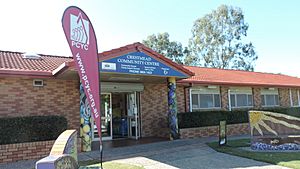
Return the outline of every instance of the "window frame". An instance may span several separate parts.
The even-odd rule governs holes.
[[[245,108],[250,108],[254,107],[253,101],[254,103],[253,94],[243,93],[230,93],[230,96],[229,97],[231,97],[231,95],[234,95],[235,106],[233,106],[232,102],[231,104],[232,99],[230,98],[230,104],[232,109]],[[247,106],[238,106],[237,95],[246,95],[247,102]],[[252,99],[251,100],[252,105],[249,106],[248,103],[249,105],[249,97],[250,95]]]
[[[265,103],[261,102],[262,107],[279,107],[280,106],[279,95],[280,94],[262,94],[260,95],[264,97],[264,102]],[[267,103],[266,98],[267,95],[272,96],[274,96],[274,102],[275,104],[273,105],[266,105],[266,101]],[[276,99],[275,100],[276,97],[277,96],[278,100],[277,103],[278,103],[276,106]]]
[[[263,103],[261,98],[261,106],[264,107],[280,107],[280,101],[278,88],[262,88],[261,91],[260,95],[261,97],[264,96],[264,103]],[[266,100],[266,95],[274,95],[274,103],[276,103],[275,97],[277,96],[278,100],[277,105],[276,104],[274,105],[266,105],[267,101]]]
[[[219,87],[217,87],[212,89],[204,87],[199,87],[197,88],[191,88],[190,91],[190,110],[191,112],[199,110],[216,110],[221,109],[221,96]],[[201,108],[201,102],[200,95],[211,95],[213,104],[213,107]],[[197,95],[198,101],[198,107],[196,108],[193,107],[193,99],[192,101],[193,96],[191,95]],[[218,95],[219,103],[219,107],[215,107],[216,103],[215,95]]]

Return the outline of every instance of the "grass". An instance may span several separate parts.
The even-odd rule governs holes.
[[[250,140],[248,139],[241,139],[237,140],[229,140],[226,146],[219,147],[218,142],[215,142],[207,143],[209,147],[210,147],[219,152],[225,153],[233,155],[247,158],[255,160],[283,166],[292,168],[296,169],[300,169],[300,152],[254,152],[241,149],[238,147],[249,147],[250,145]]]
[[[128,164],[113,162],[104,162],[103,165],[103,169],[144,169],[144,167]],[[83,161],[79,162],[80,167],[81,165],[80,169],[98,169],[100,166],[100,164],[98,160],[92,160],[88,161]]]

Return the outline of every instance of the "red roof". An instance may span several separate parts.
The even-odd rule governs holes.
[[[247,86],[255,86],[278,87],[300,87],[300,78],[293,77],[285,75],[279,74],[263,73],[257,72],[253,72],[237,70],[229,70],[213,68],[209,68],[190,66],[183,66],[187,69],[195,73],[195,76],[185,79],[179,81],[179,83],[183,83],[206,84],[224,85]]]
[[[99,59],[104,60],[122,55],[130,52],[139,51],[143,52],[183,72],[192,77],[178,81],[180,83],[189,83],[210,85],[220,85],[243,86],[255,86],[278,87],[300,87],[300,78],[293,77],[285,75],[277,74],[253,72],[234,70],[228,70],[212,68],[208,68],[189,66],[183,66],[175,63],[140,43],[134,43],[129,45],[108,51],[99,54]],[[63,72],[73,66],[73,60],[71,57],[55,56],[40,54],[41,59],[25,59],[21,57],[23,53],[17,52],[0,51],[0,75],[20,75],[50,77],[54,77],[58,74]]]
[[[72,61],[73,59],[69,57],[56,56],[44,55],[41,54],[41,59],[25,59],[22,57],[23,53],[18,52],[0,51],[0,73],[3,74],[9,74],[20,75],[24,74],[29,75],[33,75],[52,76],[52,72],[59,67],[63,63]]]

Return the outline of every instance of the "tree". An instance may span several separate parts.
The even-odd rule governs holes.
[[[190,51],[189,55],[185,59],[185,64],[192,65],[199,65],[207,67],[212,67],[226,69],[236,69],[252,71],[254,70],[255,61],[256,61],[258,57],[251,42],[246,43],[242,38],[246,37],[249,26],[244,20],[244,15],[241,9],[236,7],[222,5],[215,10],[201,18],[197,19],[194,23],[192,30],[192,37],[189,41],[189,47]]]
[[[148,36],[146,40],[143,40],[143,44],[157,52],[180,64],[184,63],[183,62],[183,58],[184,54],[185,53],[187,52],[187,48],[183,49],[182,45],[180,42],[172,41],[169,40],[169,35],[166,31],[165,33],[158,33],[157,35],[153,34],[149,36]]]

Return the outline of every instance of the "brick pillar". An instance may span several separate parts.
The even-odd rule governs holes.
[[[278,90],[279,96],[279,100],[280,106],[285,107],[290,107],[290,100],[289,89],[287,88],[279,88]]]
[[[292,96],[293,106],[295,106],[299,105],[298,96],[298,90],[296,89],[292,89]]]
[[[169,77],[168,80],[168,119],[170,131],[170,138],[171,140],[180,138],[179,137],[178,126],[177,114],[178,112],[177,107],[176,90],[176,81],[175,77]]]
[[[228,96],[228,89],[230,88],[222,86],[220,87],[221,99],[221,106],[222,110],[228,110],[229,106],[228,108],[229,101]]]
[[[190,111],[190,89],[189,88],[185,88],[185,99],[186,97],[185,104],[185,111],[188,112]]]
[[[261,94],[261,88],[255,87],[252,88],[253,96],[254,108],[256,109],[260,109],[262,107]]]

